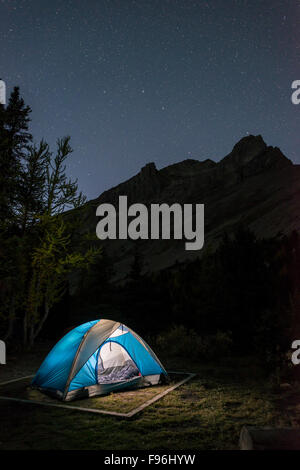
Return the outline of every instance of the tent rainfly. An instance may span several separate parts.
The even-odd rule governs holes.
[[[85,323],[71,330],[56,344],[42,363],[31,384],[32,388],[48,393],[64,401],[68,401],[79,398],[101,395],[131,387],[138,387],[157,384],[168,379],[168,374],[157,357],[148,345],[131,329],[116,321],[102,319]]]

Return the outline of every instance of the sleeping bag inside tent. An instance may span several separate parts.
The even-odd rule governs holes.
[[[168,374],[155,354],[142,338],[129,328],[122,324],[111,320],[102,319],[85,323],[71,330],[56,344],[42,363],[31,384],[32,388],[48,393],[64,401],[68,401],[79,398],[101,395],[131,387],[139,387],[156,384],[168,379]]]

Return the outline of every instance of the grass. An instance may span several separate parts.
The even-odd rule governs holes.
[[[170,383],[164,385],[160,385],[125,391],[121,391],[117,393],[111,393],[105,396],[87,398],[83,399],[79,399],[69,402],[62,402],[37,390],[32,389],[30,386],[31,379],[27,378],[14,382],[2,385],[0,383],[0,395],[2,396],[29,400],[52,404],[62,404],[68,406],[116,412],[121,413],[128,413],[166,390],[187,377],[187,374],[170,374]]]
[[[60,449],[151,450],[170,450],[195,449],[200,450],[223,449],[237,449],[240,429],[244,425],[266,426],[297,425],[300,421],[300,406],[295,415],[296,396],[300,395],[300,389],[290,388],[284,391],[272,388],[259,373],[254,373],[251,363],[239,365],[236,360],[226,365],[189,364],[187,368],[183,361],[165,359],[164,362],[170,370],[184,370],[198,373],[196,377],[167,395],[130,420],[125,420],[104,415],[95,415],[76,411],[11,402],[0,401],[0,449]],[[158,393],[161,387],[155,387],[144,390],[127,392],[70,403],[83,407],[83,402],[88,402],[88,406],[119,411],[121,407],[128,410],[146,400],[144,395]],[[9,389],[12,394],[20,393],[15,386]],[[286,405],[291,401],[290,408]]]

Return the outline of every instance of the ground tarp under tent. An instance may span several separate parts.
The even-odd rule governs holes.
[[[157,384],[164,380],[168,380],[168,374],[157,357],[144,340],[129,328],[117,321],[102,319],[85,323],[71,330],[56,344],[45,359],[34,377],[31,386],[54,396],[64,401],[69,401],[77,398],[101,395],[131,387],[138,387]]]

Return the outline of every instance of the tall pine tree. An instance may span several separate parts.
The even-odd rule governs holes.
[[[18,202],[18,195],[22,163],[29,150],[32,140],[32,136],[28,130],[29,126],[31,109],[26,105],[20,95],[19,87],[15,87],[10,96],[6,109],[1,103],[0,108],[0,222],[2,230],[7,228],[13,220]]]

